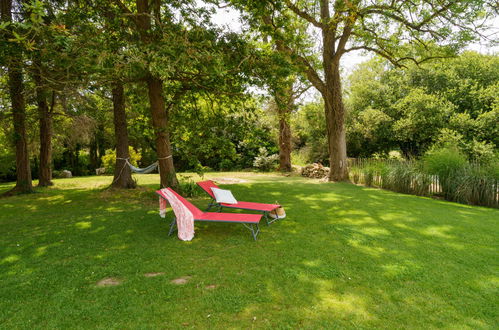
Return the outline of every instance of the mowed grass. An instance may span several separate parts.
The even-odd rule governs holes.
[[[189,243],[167,235],[171,212],[163,220],[158,215],[158,201],[154,193],[158,180],[158,175],[137,176],[142,187],[133,191],[115,192],[104,189],[112,181],[111,177],[92,177],[56,180],[54,186],[29,195],[0,199],[0,328],[114,328],[118,329],[155,328],[388,328],[452,328],[493,329],[499,325],[499,268],[498,249],[499,210],[468,206],[345,184],[323,183],[309,179],[249,173],[208,173],[205,178],[229,177],[244,179],[248,182],[222,186],[231,189],[237,198],[247,201],[278,202],[285,206],[287,218],[268,226],[264,225],[256,243],[242,225],[215,223],[196,224],[196,237]],[[122,280],[121,285],[100,287],[95,283],[110,277]],[[208,198],[189,199],[202,209],[208,204]],[[179,285],[170,281],[190,275],[187,283]],[[155,277],[144,277],[151,272],[165,273]],[[11,185],[0,185],[0,191],[8,189]]]

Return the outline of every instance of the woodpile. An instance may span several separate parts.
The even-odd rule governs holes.
[[[302,170],[301,175],[305,177],[314,178],[319,178],[319,179],[328,177],[329,175],[330,169],[329,167],[325,167],[321,164],[317,163],[313,163],[306,166],[302,168]]]

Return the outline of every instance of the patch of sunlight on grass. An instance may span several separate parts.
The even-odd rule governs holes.
[[[391,235],[390,231],[387,230],[383,228],[375,227],[365,227],[360,229],[360,232],[370,236],[386,236]]]
[[[91,222],[87,221],[83,221],[75,223],[75,226],[80,229],[86,229],[91,228],[92,224]]]
[[[111,206],[104,209],[107,210],[105,211],[117,213],[120,212],[124,212],[125,210],[121,207],[117,207]],[[128,205],[130,204],[129,202]]]
[[[480,276],[479,278],[474,281],[477,288],[493,291],[497,291],[499,287],[499,277],[497,276]]]
[[[94,259],[103,260],[104,259],[104,255],[102,254],[97,254],[99,255],[95,255],[94,258]]]
[[[415,270],[419,269],[417,265],[409,263],[402,264],[398,263],[395,263],[391,264],[383,265],[380,267],[384,270],[383,275],[390,278],[396,278],[411,274]]]
[[[1,264],[8,263],[13,263],[21,259],[20,258],[18,255],[11,254],[13,255],[10,255],[6,257],[2,260]]]
[[[35,253],[34,254],[35,257],[39,257],[45,254],[46,254],[48,246],[42,246],[37,248]]]
[[[94,234],[95,233],[97,233],[101,231],[105,230],[105,226],[101,226],[92,231],[90,232]]]
[[[320,260],[306,260],[302,262],[304,263],[303,264],[310,267],[317,267],[321,265],[322,263],[322,261]]]
[[[369,246],[363,245],[362,242],[356,239],[349,239],[348,241],[349,245],[350,245],[355,248],[364,253],[374,257],[379,257],[384,253],[386,252],[386,249],[381,247]]]
[[[330,286],[326,286],[321,288],[318,294],[319,302],[316,306],[316,308],[325,312],[332,313],[344,316],[354,316],[361,319],[366,320],[372,319],[373,317],[366,309],[366,304],[363,298],[357,295],[350,293],[339,294],[331,292]]]
[[[371,217],[367,216],[364,217],[359,217],[354,219],[350,218],[349,219],[350,222],[355,225],[360,226],[358,225],[376,224],[379,222],[377,221]]]
[[[448,225],[443,225],[441,226],[430,226],[425,229],[420,231],[421,233],[425,235],[438,237],[443,238],[456,238],[452,235],[449,235],[447,232],[453,229],[453,227]]]
[[[43,197],[38,198],[38,200],[43,201],[47,201],[51,202],[64,200],[64,195],[62,194],[57,194],[55,195],[54,195]]]

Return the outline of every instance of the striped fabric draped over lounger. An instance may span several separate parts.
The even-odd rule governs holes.
[[[170,190],[166,189],[161,189],[161,193],[168,199],[168,201],[172,207],[174,213],[177,220],[178,236],[179,239],[185,241],[189,241],[193,239],[194,235],[194,217],[192,213]],[[166,211],[166,200],[160,196],[159,200],[160,204],[160,216],[164,218]]]

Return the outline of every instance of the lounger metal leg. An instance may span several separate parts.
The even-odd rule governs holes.
[[[244,226],[250,230],[253,237],[256,242],[257,238],[257,237],[259,233],[260,229],[258,224],[247,224],[243,223]]]
[[[274,222],[278,220],[279,220],[279,218],[276,214],[277,217],[273,219],[270,219],[269,214],[269,212],[264,212],[264,216],[267,223],[267,225],[269,225]]]
[[[217,206],[218,204],[213,198],[211,202],[210,200],[210,202],[207,209],[205,210],[208,211],[214,206]]]
[[[174,229],[176,226],[176,218],[175,216],[170,224],[169,232],[168,236],[172,236],[170,235],[173,233]]]

